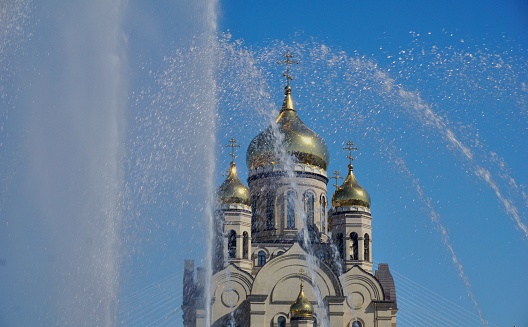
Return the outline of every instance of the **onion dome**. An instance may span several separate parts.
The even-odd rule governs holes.
[[[294,303],[290,307],[290,319],[294,320],[307,319],[313,319],[313,314],[314,310],[312,305],[305,295],[303,290],[303,286],[302,282],[301,282],[299,295]]]
[[[235,162],[231,162],[229,173],[228,177],[226,179],[217,190],[217,200],[223,204],[243,204],[249,206],[251,202],[250,193],[248,189],[240,180],[237,175]]]
[[[281,161],[278,155],[277,147],[276,143],[278,134],[285,136],[282,142],[287,155],[292,156],[295,162],[305,164],[314,165],[326,170],[329,160],[329,155],[327,147],[323,139],[310,129],[302,122],[294,108],[293,101],[291,95],[291,88],[288,84],[285,88],[285,96],[283,104],[276,122],[277,130],[274,131],[274,126],[269,127],[254,138],[251,142],[248,148],[246,157],[248,169],[251,170],[259,167],[277,163]]]
[[[370,197],[368,193],[357,181],[353,173],[353,164],[348,164],[349,172],[347,177],[342,185],[338,187],[332,197],[332,206],[335,208],[339,207],[352,206],[362,206],[370,208]]]

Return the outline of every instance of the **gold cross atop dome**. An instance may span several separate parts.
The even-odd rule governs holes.
[[[349,160],[349,166],[350,168],[353,167],[352,163],[355,158],[353,157],[352,156],[352,151],[356,151],[359,149],[356,147],[354,147],[354,143],[350,140],[346,143],[347,147],[343,147],[343,150],[348,150],[349,152],[350,153],[346,156]]]
[[[237,156],[235,154],[235,148],[240,147],[240,145],[238,145],[236,140],[235,138],[231,138],[229,141],[230,144],[227,144],[226,147],[231,147],[231,151],[230,156],[232,157],[232,161],[233,163]]]
[[[290,66],[294,64],[299,64],[299,61],[292,61],[293,55],[288,51],[282,56],[286,59],[282,60],[278,60],[277,63],[286,65],[286,70],[283,74],[283,75],[286,79],[286,87],[290,87],[290,81],[294,79],[292,78],[290,70]]]
[[[336,180],[335,184],[332,185],[336,188],[340,187],[339,186],[338,183],[339,179],[343,179],[344,178],[340,176],[340,173],[337,169],[335,172],[334,170],[334,174],[331,178]]]

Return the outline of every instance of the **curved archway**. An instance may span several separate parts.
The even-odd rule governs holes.
[[[364,239],[364,260],[370,262],[370,247],[369,249],[370,242],[370,238],[368,234],[366,233],[365,232]]]
[[[266,263],[266,253],[262,250],[258,252],[258,256],[257,265],[261,267],[265,265]]]
[[[236,258],[236,238],[237,236],[235,231],[234,230],[230,230],[228,233],[228,257],[231,259]]]

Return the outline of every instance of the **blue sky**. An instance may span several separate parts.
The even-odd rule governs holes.
[[[97,301],[119,295],[123,304],[148,291],[171,305],[177,318],[183,260],[192,257],[200,266],[205,252],[205,191],[208,185],[218,186],[230,159],[223,146],[234,136],[242,146],[237,159],[241,180],[246,179],[245,150],[253,137],[269,123],[282,100],[282,68],[274,63],[288,49],[301,61],[293,69],[293,96],[302,121],[326,139],[331,157],[330,171],[346,172],[347,160],[341,146],[351,138],[359,148],[355,165],[356,178],[372,197],[374,261],[388,262],[392,270],[474,314],[480,310],[484,318],[497,326],[528,326],[524,294],[528,293],[527,211],[528,109],[528,4],[524,1],[321,1],[221,1],[208,13],[208,4],[194,1],[127,2],[113,1],[73,2],[66,4],[58,0],[39,2],[18,0],[10,2],[0,24],[0,115],[0,185],[0,281],[0,293],[13,295],[0,299],[0,321],[16,326],[89,321],[96,315],[103,325],[113,310],[101,309]],[[401,285],[408,322],[413,301],[423,302],[426,290],[413,293]],[[216,35],[214,52],[204,40],[215,24]],[[176,294],[156,293],[162,285]],[[119,307],[121,318],[133,310]],[[454,265],[453,254],[462,266]]]
[[[373,208],[376,260],[389,263],[393,269],[446,298],[476,312],[441,236],[441,228],[431,220],[431,209],[438,214],[457,256],[461,262],[483,316],[491,322],[500,326],[525,326],[528,320],[523,304],[517,305],[511,294],[528,287],[522,271],[528,271],[526,237],[507,213],[490,186],[475,174],[475,169],[486,168],[499,180],[501,164],[507,165],[506,170],[526,192],[526,163],[528,146],[526,103],[516,104],[517,100],[526,99],[526,89],[518,93],[526,79],[528,4],[522,1],[350,1],[302,3],[298,1],[237,2],[227,1],[220,4],[220,30],[229,30],[234,39],[242,39],[247,47],[267,47],[275,38],[289,44],[312,40],[353,57],[355,51],[361,57],[374,62],[406,90],[418,95],[475,154],[471,163],[456,149],[446,150],[447,144],[437,136],[438,130],[408,121],[403,114],[396,114],[401,124],[410,124],[400,130],[400,139],[389,130],[371,137],[395,138],[396,155],[401,157],[413,178],[398,170],[393,158],[379,158],[384,144],[366,141],[351,128],[349,134],[360,147],[360,158],[356,162],[356,176],[373,197]],[[347,135],[325,127],[326,120],[307,109],[299,111],[302,118],[309,117],[309,125],[321,134],[324,129],[332,158],[330,170],[340,169],[343,174],[346,161],[339,149]],[[512,185],[502,184],[502,194],[516,202],[522,221],[526,224],[526,197],[522,194],[515,195]],[[492,57],[505,59],[507,63],[520,68],[521,75],[514,78],[507,72],[492,72]],[[398,129],[381,116],[372,120],[378,128]],[[465,65],[458,61],[460,53],[481,57]],[[501,80],[505,93],[497,92],[498,87],[485,84],[492,79]],[[430,51],[436,47],[439,60],[432,59],[433,54],[419,56],[420,51]],[[416,190],[418,184],[425,194],[421,199]],[[502,159],[503,163],[493,163],[493,154]],[[316,92],[307,96],[321,96]],[[506,100],[511,95],[514,103]]]

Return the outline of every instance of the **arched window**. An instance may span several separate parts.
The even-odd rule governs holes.
[[[281,255],[285,252],[281,251],[278,251],[277,254],[277,256]]]
[[[287,219],[287,229],[294,229],[295,227],[295,195],[294,191],[288,191],[287,194],[287,215],[286,213]]]
[[[307,217],[307,226],[310,227],[314,225],[314,194],[309,191],[305,193],[305,210]]]
[[[352,323],[352,327],[362,327],[362,324],[358,321],[357,320]]]
[[[243,232],[243,259],[248,259],[248,253],[249,239],[248,234],[247,232]]]
[[[364,236],[364,260],[366,261],[370,261],[370,252],[369,247],[370,241],[369,236],[370,235],[366,234]]]
[[[266,194],[266,229],[274,229],[275,227],[275,222],[274,203],[274,197],[273,193],[270,192]]]
[[[321,214],[321,227],[323,232],[327,231],[326,230],[326,200],[325,196],[321,196],[320,206]]]
[[[279,316],[277,321],[278,323],[278,327],[286,327],[286,318],[283,316]]]
[[[337,235],[336,242],[336,246],[338,250],[340,258],[343,259],[344,259],[344,244],[343,235],[344,234],[340,233]]]
[[[265,265],[266,263],[266,253],[263,251],[259,251],[258,254],[258,266],[262,266],[261,267]]]
[[[317,319],[315,316],[313,319],[313,327],[317,327]]]
[[[228,327],[236,327],[236,321],[234,319],[231,319],[227,320],[227,321],[225,326]]]
[[[230,230],[228,234],[228,255],[230,259],[235,258],[236,258],[236,233],[234,230]]]
[[[351,260],[358,260],[358,234],[354,232],[353,231],[350,235],[351,245]]]

